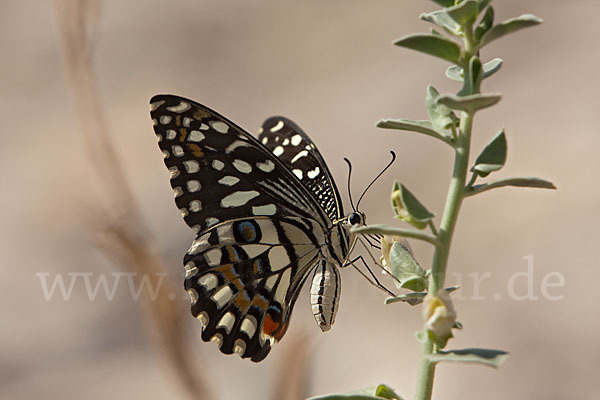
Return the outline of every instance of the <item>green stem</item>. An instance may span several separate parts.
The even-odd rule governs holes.
[[[474,116],[474,112],[463,112],[460,121],[460,126],[455,147],[455,156],[452,176],[447,195],[444,210],[437,237],[440,243],[435,249],[432,265],[428,292],[434,295],[443,288],[451,243],[459,212],[464,196],[465,186],[467,179],[471,137]],[[421,348],[421,356],[417,378],[416,400],[430,400],[432,395],[436,363],[431,361],[429,357],[435,350],[433,341],[427,336]],[[472,26],[465,26],[463,30],[466,59],[469,60],[475,50],[472,35]],[[470,82],[469,68],[464,68],[464,82]],[[472,88],[469,89],[465,95],[472,94]]]

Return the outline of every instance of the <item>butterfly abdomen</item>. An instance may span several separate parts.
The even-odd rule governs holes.
[[[319,326],[324,332],[329,330],[334,322],[338,307],[338,302],[341,289],[339,273],[337,267],[325,258],[321,258],[315,270],[311,287],[311,304],[313,313],[316,321]]]

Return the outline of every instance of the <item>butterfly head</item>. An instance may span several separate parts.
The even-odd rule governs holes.
[[[359,211],[355,211],[347,216],[346,221],[346,223],[350,225],[350,226],[359,225],[364,225],[366,221],[366,217],[365,214]]]

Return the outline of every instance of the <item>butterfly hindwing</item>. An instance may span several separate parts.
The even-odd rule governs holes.
[[[259,137],[259,141],[275,154],[296,176],[310,192],[332,221],[344,216],[339,193],[329,170],[322,156],[313,142],[303,131],[300,127],[290,120],[284,117],[277,116],[267,119],[263,124]]]
[[[192,301],[192,314],[203,322],[202,340],[219,342],[220,350],[228,355],[234,352],[245,358],[260,361],[267,355],[274,340],[280,340],[287,328],[292,309],[300,288],[319,255],[317,244],[324,238],[316,236],[320,230],[312,220],[295,217],[281,218],[258,217],[250,219],[241,219],[221,223],[207,230],[194,241],[184,260],[186,267],[185,285]],[[307,229],[314,229],[315,233],[307,234]]]

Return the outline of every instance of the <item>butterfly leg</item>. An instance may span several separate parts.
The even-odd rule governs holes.
[[[397,295],[392,292],[383,285],[379,281],[375,275],[362,256],[358,256],[352,260],[349,260],[343,267],[351,265],[370,283],[374,286],[380,289],[390,295],[396,297]],[[353,263],[360,260],[373,279],[368,276]]]

